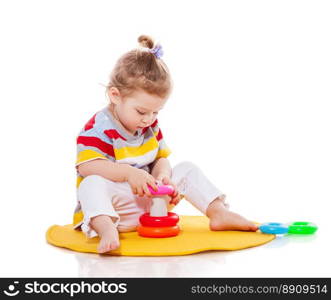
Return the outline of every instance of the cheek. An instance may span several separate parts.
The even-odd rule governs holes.
[[[140,116],[135,113],[136,112],[130,112],[132,113],[128,114],[128,118],[127,118],[130,123],[135,123],[140,122]]]

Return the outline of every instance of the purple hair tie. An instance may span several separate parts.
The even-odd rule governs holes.
[[[163,55],[164,53],[161,45],[159,44],[157,44],[154,48],[149,50],[149,51],[155,55],[157,59],[160,59]]]

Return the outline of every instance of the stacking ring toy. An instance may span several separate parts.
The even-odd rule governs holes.
[[[140,236],[147,237],[158,238],[171,237],[175,236],[179,234],[180,230],[179,226],[175,225],[177,226],[165,227],[153,227],[139,226],[138,225],[137,230]]]
[[[314,223],[308,222],[294,222],[289,225],[289,230],[288,232],[292,234],[312,234],[316,232],[318,228]]]
[[[157,195],[152,200],[152,204],[150,209],[150,213],[146,213],[140,216],[139,220],[140,224],[137,228],[138,234],[143,237],[160,238],[171,237],[175,236],[179,234],[180,230],[179,226],[177,224],[180,218],[174,213],[168,212],[167,207],[168,201],[166,196],[174,193],[174,188],[170,185],[158,185],[156,192],[151,186],[147,186],[152,195]]]
[[[141,225],[143,226],[152,227],[170,227],[174,226],[178,223],[179,219],[178,215],[172,212],[168,212],[168,215],[166,216],[153,217],[148,213],[146,213],[140,216],[139,220]]]
[[[288,233],[289,228],[288,227],[288,226],[282,223],[270,222],[268,223],[263,223],[263,224],[259,226],[260,231],[264,233],[273,234],[283,234]]]

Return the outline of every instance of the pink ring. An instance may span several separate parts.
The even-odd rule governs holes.
[[[156,191],[150,186],[148,186],[149,189],[152,195],[171,195],[174,191],[174,190],[173,186],[169,185],[160,185],[159,187],[158,185],[158,190]]]

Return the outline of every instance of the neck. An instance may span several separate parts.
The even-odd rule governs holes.
[[[111,102],[108,108],[108,109],[114,118],[123,128],[128,133],[134,136],[137,133],[135,132],[133,133],[131,132],[123,125],[118,116],[115,109],[115,105],[112,103]]]

